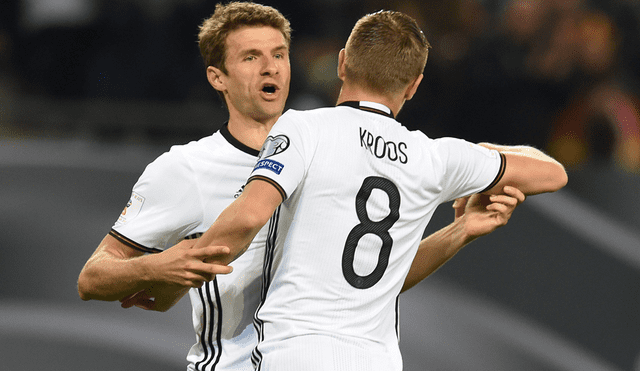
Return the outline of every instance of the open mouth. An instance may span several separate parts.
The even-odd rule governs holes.
[[[263,92],[267,94],[273,94],[276,92],[277,88],[275,85],[269,84],[265,84],[262,89],[262,93]]]

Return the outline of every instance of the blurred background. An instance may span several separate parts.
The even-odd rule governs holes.
[[[419,92],[397,118],[411,129],[420,130],[432,137],[454,136],[473,141],[535,145],[559,159],[569,170],[569,185],[559,193],[530,197],[514,214],[508,226],[472,243],[440,270],[401,297],[401,342],[406,370],[640,370],[640,170],[640,0],[324,0],[291,1],[262,1],[288,16],[294,29],[291,53],[292,83],[288,107],[302,109],[333,105],[340,85],[336,76],[337,54],[358,17],[380,9],[400,10],[414,16],[433,45]],[[212,134],[228,118],[225,110],[207,81],[196,43],[197,26],[214,11],[216,0],[4,0],[0,5],[0,289],[0,364],[9,369],[38,370],[185,370],[185,357],[194,339],[188,298],[167,314],[120,308],[117,303],[83,302],[77,296],[76,279],[84,263],[109,230],[129,198],[131,188],[147,164],[171,146]],[[449,204],[440,206],[425,234],[449,223],[454,217]]]

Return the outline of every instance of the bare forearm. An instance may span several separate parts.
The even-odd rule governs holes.
[[[259,230],[261,225],[252,221],[247,215],[236,211],[236,206],[232,204],[229,208],[222,213],[216,221],[204,235],[199,239],[194,248],[206,246],[225,246],[229,247],[230,251],[228,255],[216,260],[206,260],[209,262],[214,262],[222,264],[229,264],[239,256],[246,251],[252,240]]]
[[[99,253],[93,255],[88,261],[81,272],[78,281],[78,289],[80,296],[83,300],[96,300],[115,301],[141,290],[148,286],[150,279],[146,262],[150,257],[144,256],[129,258],[118,258],[105,253]]]
[[[421,241],[415,257],[402,289],[403,292],[409,289],[434,272],[470,242],[481,236],[491,233],[499,227],[506,225],[513,211],[517,205],[525,200],[525,196],[519,189],[511,187],[504,187],[504,194],[491,196],[476,194],[465,198],[459,199],[452,205],[455,211],[455,217],[454,222],[434,233]]]
[[[535,158],[539,160],[553,163],[562,166],[559,162],[551,157],[540,150],[530,146],[520,145],[512,146],[500,145],[489,143],[483,143],[485,142],[477,144],[489,149],[493,149],[503,153],[515,153],[526,156],[531,158]]]
[[[231,272],[231,267],[203,262],[208,257],[219,257],[228,254],[228,248],[219,246],[194,249],[195,240],[184,240],[160,253],[145,255],[125,245],[110,235],[107,235],[87,262],[78,279],[78,292],[83,301],[92,299],[110,301],[121,300],[123,307],[139,306],[146,309],[165,311],[175,304],[192,287],[201,287],[204,282],[211,281],[216,274],[227,274]]]
[[[418,250],[408,274],[403,285],[402,292],[408,290],[433,273],[451,258],[467,244],[476,238],[467,234],[463,224],[459,219],[457,221],[428,236],[420,242]]]
[[[268,220],[281,201],[279,193],[268,183],[261,181],[255,181],[248,184],[240,197],[231,204],[220,214],[218,218],[202,237],[198,239],[195,248],[203,246],[226,246],[230,249],[230,253],[221,259],[215,259],[216,263],[229,264],[246,250],[257,233]],[[261,197],[270,190],[271,199],[267,194],[266,201]],[[266,187],[267,192],[260,186]]]

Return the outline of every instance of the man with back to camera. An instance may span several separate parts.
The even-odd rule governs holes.
[[[288,21],[274,8],[251,3],[230,3],[225,5],[217,4],[215,13],[201,25],[199,42],[210,84],[220,93],[229,113],[229,122],[212,136],[181,146],[175,146],[148,166],[134,187],[131,200],[116,223],[88,261],[79,276],[78,289],[83,300],[122,300],[125,307],[134,305],[158,311],[167,310],[188,291],[193,308],[193,322],[197,340],[188,355],[189,369],[221,369],[253,370],[249,357],[256,344],[256,337],[252,322],[260,297],[260,284],[267,228],[260,232],[247,252],[233,264],[233,273],[212,278],[214,274],[229,273],[230,267],[203,263],[204,258],[225,251],[220,248],[191,248],[195,238],[209,227],[221,211],[239,195],[256,161],[259,150],[273,124],[283,111],[289,88],[290,71],[289,60],[290,29]],[[447,260],[469,241],[506,223],[515,207],[525,197],[516,189],[507,187],[505,195],[489,200],[476,196],[458,202],[456,220],[444,229],[448,234],[430,236],[421,243],[421,260],[416,259],[415,275],[408,275],[407,287],[413,286]]]
[[[421,235],[437,206],[452,199],[478,193],[490,194],[501,193],[505,186],[514,186],[529,195],[557,191],[567,183],[567,175],[562,165],[542,152],[527,146],[502,146],[485,143],[474,144],[455,138],[430,139],[418,131],[410,132],[394,119],[406,101],[412,98],[421,81],[429,47],[427,40],[414,20],[400,12],[383,11],[360,18],[339,55],[338,74],[343,83],[336,107],[305,111],[288,110],[272,128],[242,195],[225,210],[194,246],[228,246],[231,251],[228,257],[220,257],[218,263],[227,264],[246,250],[258,230],[270,220],[263,276],[263,299],[255,315],[259,342],[253,354],[256,370],[385,370],[402,370],[397,334],[397,299],[412,265]]]

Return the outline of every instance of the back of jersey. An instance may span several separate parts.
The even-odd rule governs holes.
[[[252,175],[269,177],[281,187],[287,198],[278,211],[279,222],[274,234],[275,244],[267,246],[265,284],[269,287],[266,299],[256,315],[261,341],[258,351],[265,356],[264,370],[269,365],[291,369],[400,370],[402,366],[397,337],[397,297],[416,253],[420,238],[435,208],[449,199],[483,189],[495,178],[496,171],[487,165],[490,174],[472,181],[459,179],[464,186],[454,188],[449,175],[447,152],[440,153],[442,143],[430,139],[418,132],[410,132],[388,115],[346,107],[336,107],[303,112],[289,111],[275,125]],[[269,353],[281,354],[280,363],[270,363]]]

